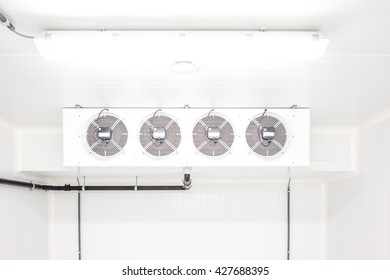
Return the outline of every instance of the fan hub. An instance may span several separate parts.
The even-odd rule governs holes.
[[[218,141],[221,137],[221,131],[219,127],[209,127],[207,130],[207,138],[210,140],[214,141]]]
[[[112,137],[112,129],[111,131],[110,127],[99,127],[97,130],[97,135],[98,139],[104,141],[108,144],[110,141]]]
[[[273,127],[263,127],[260,132],[260,139],[268,141],[272,141],[274,139],[275,135],[275,128]]]
[[[158,140],[160,141],[165,140],[166,136],[166,131],[164,127],[154,127],[152,131],[152,137],[154,140]]]
[[[126,127],[122,121],[116,116],[111,114],[107,114],[103,117],[99,117],[94,119],[89,125],[87,129],[86,135],[86,139],[91,151],[95,153],[100,156],[107,157],[116,155],[121,152],[126,145],[128,137],[128,132]]]

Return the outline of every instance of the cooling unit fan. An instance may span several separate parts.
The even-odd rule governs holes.
[[[181,133],[179,125],[169,116],[161,112],[161,110],[157,110],[152,117],[145,121],[141,127],[140,132],[140,142],[145,151],[151,155],[160,157],[169,155],[176,151],[180,144],[181,138]]]
[[[101,156],[106,157],[113,156],[117,154],[122,151],[126,144],[128,139],[128,132],[126,127],[124,123],[116,116],[109,113],[103,112],[109,109],[103,109],[99,114],[97,118],[92,121],[89,125],[87,130],[86,137],[87,142],[91,150],[95,153]]]
[[[267,157],[273,156],[277,154],[283,150],[285,146],[287,138],[286,130],[284,124],[276,117],[265,113],[268,111],[266,109],[262,114],[255,117],[252,120],[249,124],[246,130],[246,140],[248,145],[252,151],[259,155]]]
[[[232,126],[226,119],[219,115],[217,115],[211,110],[207,116],[199,120],[195,126],[193,130],[193,142],[198,151],[205,155],[210,156],[219,156],[224,154],[229,151],[234,141],[234,134]]]

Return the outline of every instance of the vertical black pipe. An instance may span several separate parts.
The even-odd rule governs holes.
[[[291,177],[290,177],[288,182],[287,193],[287,260],[290,260],[290,189]]]
[[[79,190],[78,195],[78,259],[81,260],[81,227],[81,194]]]

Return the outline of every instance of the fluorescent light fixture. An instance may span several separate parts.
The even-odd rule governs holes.
[[[190,62],[194,65],[178,65],[178,67],[227,64],[240,65],[256,65],[266,62],[316,61],[320,59],[326,50],[329,40],[318,32],[302,31],[161,31],[45,31],[34,39],[37,48],[43,57],[49,60],[98,63],[103,62],[113,62],[126,63],[134,65],[165,65],[171,67],[178,62]]]

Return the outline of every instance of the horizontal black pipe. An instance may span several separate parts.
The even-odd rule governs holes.
[[[31,189],[47,190],[54,191],[82,191],[80,190],[89,191],[134,191],[136,190],[141,191],[174,190],[185,190],[182,185],[162,186],[136,186],[138,187],[132,186],[83,186],[85,187],[66,185],[62,186],[58,186],[37,184],[19,181],[0,178],[0,184],[8,185],[12,186],[23,187]]]

